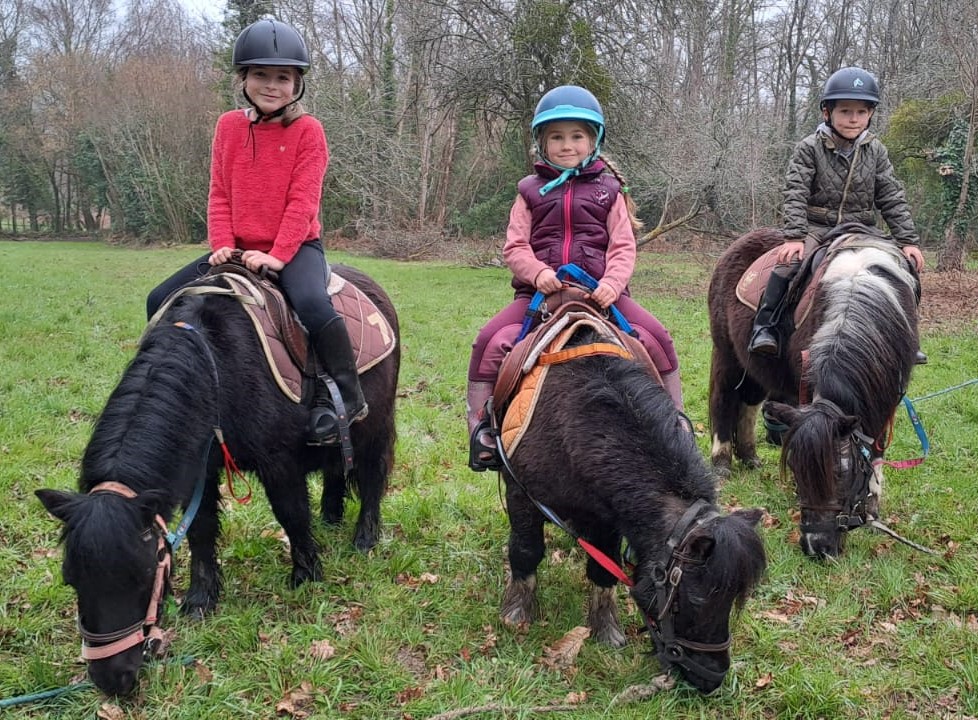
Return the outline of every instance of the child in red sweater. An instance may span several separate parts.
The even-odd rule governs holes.
[[[303,76],[309,66],[308,50],[294,27],[276,20],[262,19],[245,28],[234,43],[233,62],[243,96],[252,107],[226,112],[218,120],[214,134],[208,209],[208,238],[211,252],[180,270],[151,292],[147,300],[147,316],[152,317],[170,294],[207,271],[207,267],[228,262],[235,250],[242,250],[242,262],[255,273],[265,267],[279,274],[279,284],[307,331],[321,365],[338,386],[345,408],[334,408],[324,379],[319,379],[310,418],[308,443],[317,445],[337,442],[340,418],[344,412],[351,423],[366,417],[368,409],[360,386],[353,353],[344,320],[334,308],[326,289],[329,270],[320,238],[319,210],[322,184],[328,162],[328,148],[323,127],[317,119],[305,113],[299,101],[305,88]]]

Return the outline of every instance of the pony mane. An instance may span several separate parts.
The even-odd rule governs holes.
[[[860,416],[868,428],[882,428],[904,391],[912,369],[914,348],[904,339],[915,336],[915,322],[909,314],[915,303],[913,296],[916,281],[901,257],[885,250],[869,247],[853,252],[844,252],[833,259],[823,279],[825,306],[822,323],[812,339],[810,350],[809,382],[813,393],[832,401],[847,412]],[[899,378],[899,387],[894,387],[893,378]]]
[[[205,353],[200,352],[200,338],[194,337],[194,331],[183,329],[172,324],[175,313],[171,313],[148,333],[110,397],[97,421],[82,461],[80,487],[85,492],[106,479],[122,482],[137,491],[149,487],[167,487],[166,479],[171,469],[181,461],[173,456],[173,448],[179,447],[199,461],[201,449],[197,447],[202,427],[212,427],[216,411],[211,368]],[[198,313],[186,311],[178,314],[196,320]],[[200,307],[203,298],[191,298],[193,307]]]
[[[835,465],[836,457],[832,444],[825,442],[825,438],[833,438],[837,436],[838,417],[828,413],[822,408],[811,405],[803,411],[802,420],[788,430],[783,439],[783,449],[780,460],[780,468],[783,476],[787,476],[791,459],[796,455],[804,459],[795,465],[794,470],[797,491],[800,501],[804,504],[820,498],[834,498],[836,494],[836,478]]]
[[[742,608],[752,590],[760,581],[766,568],[766,558],[763,543],[760,539],[752,523],[740,514],[731,514],[714,519],[704,530],[711,530],[715,543],[713,551],[707,561],[709,572],[719,591],[734,596],[736,608]]]
[[[691,435],[679,426],[678,413],[671,398],[662,386],[653,379],[645,368],[635,361],[609,356],[574,361],[574,386],[581,388],[573,394],[582,400],[581,413],[601,418],[610,410],[615,414],[613,419],[618,436],[634,439],[637,453],[644,454],[646,465],[657,469],[667,490],[688,499],[703,499],[715,504],[716,495],[713,478]],[[586,342],[595,339],[587,333],[578,333]],[[610,457],[605,459],[612,468],[616,459]]]

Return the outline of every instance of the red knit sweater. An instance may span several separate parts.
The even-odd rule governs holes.
[[[292,260],[302,242],[320,237],[319,215],[322,186],[328,162],[328,148],[322,124],[311,115],[304,115],[285,128],[280,122],[265,122],[252,126],[244,110],[235,110],[222,114],[216,125],[212,149],[211,177],[208,204],[208,234],[211,251],[226,247],[263,251],[286,263]]]

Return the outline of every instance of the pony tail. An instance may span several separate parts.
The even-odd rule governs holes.
[[[610,159],[603,155],[598,156],[619,182],[621,186],[621,192],[624,196],[626,207],[633,230],[637,232],[645,225],[637,216],[637,206],[631,194],[627,183],[624,177],[618,168]]]

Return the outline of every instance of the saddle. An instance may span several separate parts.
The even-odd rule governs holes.
[[[295,403],[306,402],[312,396],[318,361],[310,345],[307,332],[275,283],[252,272],[242,265],[230,263],[213,267],[205,276],[173,293],[151,319],[143,333],[144,337],[177,298],[187,295],[228,295],[239,301],[251,320],[274,380],[285,396]],[[397,344],[392,327],[371,299],[356,286],[332,270],[329,275],[327,289],[335,308],[344,319],[351,342],[358,371],[361,375],[388,356]]]
[[[605,317],[602,310],[584,297],[587,291],[571,286],[549,296],[542,310],[540,322],[521,340],[517,343],[503,361],[493,390],[492,405],[496,427],[500,427],[503,446],[508,455],[514,451],[531,419],[549,369],[552,365],[583,357],[597,355],[614,355],[638,361],[661,385],[661,378],[650,356],[637,338],[625,333]],[[577,331],[587,327],[594,329],[600,340],[587,345],[566,347]]]
[[[826,236],[827,244],[819,248],[810,256],[792,281],[787,294],[788,303],[794,306],[793,319],[795,329],[800,328],[808,317],[816,291],[833,257],[842,251],[871,247],[895,253],[902,259],[902,255],[894,243],[878,232],[860,225],[848,224]],[[740,278],[736,287],[736,298],[756,313],[771,273],[777,264],[778,245],[757,258]]]

